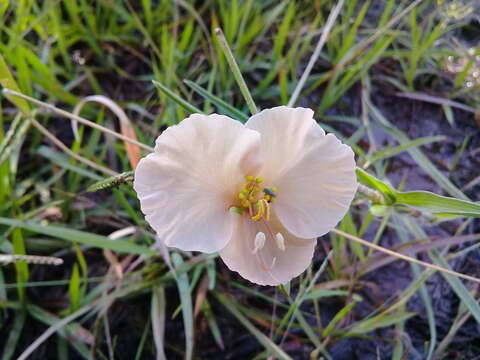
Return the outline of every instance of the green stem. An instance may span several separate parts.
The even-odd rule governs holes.
[[[255,115],[258,111],[256,106],[246,84],[246,83],[236,62],[233,54],[221,29],[216,27],[215,33],[231,70],[243,96],[245,99],[251,113]]]

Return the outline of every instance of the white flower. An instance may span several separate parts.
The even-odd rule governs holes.
[[[305,108],[289,108],[283,106],[265,110],[251,117],[245,125],[226,116],[194,114],[177,125],[168,128],[156,140],[155,151],[142,159],[136,168],[134,186],[146,219],[166,245],[189,251],[218,252],[227,266],[252,282],[263,285],[276,285],[285,283],[302,273],[310,264],[317,238],[334,228],[346,213],[357,189],[354,155],[350,147],[342,143],[332,134],[326,134],[313,118],[313,111]]]

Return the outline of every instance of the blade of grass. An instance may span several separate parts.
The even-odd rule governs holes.
[[[203,97],[208,100],[213,104],[224,111],[227,115],[244,122],[248,121],[248,116],[242,112],[208,91],[204,89],[195,83],[188,80],[184,80],[185,83],[196,92]]]
[[[132,243],[122,240],[111,240],[107,237],[95,234],[52,225],[47,226],[31,221],[24,221],[0,217],[0,224],[17,227],[34,232],[61,239],[70,242],[75,241],[87,245],[95,247],[108,249],[120,252],[148,255],[160,255],[157,251]]]
[[[191,360],[193,356],[194,337],[193,320],[193,310],[190,289],[189,281],[187,273],[183,273],[181,274],[177,274],[176,280],[180,298],[181,304],[182,315],[183,319],[185,336],[185,342],[186,348],[185,359]],[[182,266],[183,262],[181,256],[177,253],[173,253],[171,257],[173,264],[177,270]]]
[[[285,360],[291,360],[291,357],[289,356],[280,348],[274,343],[264,334],[253,325],[234,305],[235,301],[233,301],[216,291],[213,292],[213,293],[217,299],[233,316],[239,320],[242,324],[264,347],[268,351],[277,358]]]
[[[455,276],[453,277],[461,278],[479,283],[480,283],[480,279],[471,276],[456,272],[448,268],[442,267],[425,262],[419,260],[396,252],[382,247],[346,233],[337,229],[333,229],[332,232],[340,235],[350,240],[355,241],[363,245],[385,253],[396,258],[421,265],[425,267],[439,271],[447,274]]]
[[[152,325],[152,329],[153,335],[156,351],[157,356],[156,360],[162,360],[166,359],[164,348],[165,344],[164,343],[165,319],[166,303],[164,287],[162,286],[155,286],[152,290],[151,311]]]
[[[251,114],[256,114],[258,111],[249,90],[238,66],[236,62],[233,54],[221,29],[216,27],[215,34],[218,40],[222,50],[226,58],[230,68],[244,98],[250,110]]]
[[[202,115],[203,111],[186,101],[176,94],[171,90],[159,82],[154,80],[152,80],[152,82],[160,91],[166,95],[176,103],[187,111],[191,113],[198,113]]]
[[[315,63],[320,55],[322,49],[327,40],[329,35],[332,30],[336,20],[344,3],[344,0],[339,0],[334,8],[331,12],[327,20],[327,22],[322,32],[322,34],[308,63],[295,89],[291,96],[287,106],[292,107],[295,103],[308,78]]]

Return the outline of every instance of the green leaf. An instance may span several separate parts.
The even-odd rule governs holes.
[[[397,203],[405,204],[434,213],[445,213],[455,215],[459,215],[467,217],[480,217],[480,204],[468,201],[439,195],[425,191],[412,191],[410,192],[396,192],[395,194]]]
[[[148,255],[160,255],[157,251],[129,242],[122,240],[112,240],[107,237],[77,230],[57,226],[47,225],[42,225],[36,222],[30,221],[24,221],[0,217],[0,224],[5,225],[22,228],[33,232],[38,233],[56,238],[62,239],[69,242],[76,242],[95,247],[121,252]]]
[[[189,281],[187,273],[182,273],[177,276],[177,286],[179,291],[185,335],[186,349],[185,360],[191,360],[193,356],[193,317],[192,302],[191,298]],[[176,269],[182,266],[183,260],[178,253],[172,253],[172,261]]]
[[[3,87],[19,92],[21,92],[8,67],[2,55],[0,55],[0,83]],[[30,114],[30,109],[27,102],[23,99],[14,96],[4,95],[13,103],[26,115]]]
[[[16,347],[22,334],[22,332],[25,322],[26,317],[26,313],[23,309],[19,309],[21,310],[17,311],[12,325],[8,333],[8,337],[5,344],[1,359],[5,360],[9,360],[14,356]]]
[[[202,114],[204,112],[185,100],[168,88],[159,82],[158,81],[152,80],[153,85],[156,87],[171,99],[186,110],[191,113],[198,113]]]
[[[370,332],[378,328],[390,326],[397,323],[404,321],[416,315],[415,313],[401,312],[397,312],[399,313],[388,315],[379,315],[360,322],[353,326],[349,332],[349,334],[362,334]]]
[[[357,177],[359,182],[376,190],[380,192],[385,198],[386,202],[390,205],[395,202],[395,191],[387,184],[376,178],[368,173],[362,169],[357,167],[356,170]]]
[[[91,333],[80,325],[78,322],[72,322],[57,330],[57,334],[66,340],[86,359],[91,359],[88,347],[84,344],[86,343],[90,345],[93,343],[93,337]],[[28,305],[27,309],[30,315],[39,321],[49,326],[51,326],[59,322],[62,319],[54,314],[50,313],[35,305]]]
[[[215,297],[217,298],[219,302],[227,308],[230,312],[233,315],[248,329],[265,348],[267,350],[273,354],[275,358],[286,360],[292,359],[277,345],[269,338],[254,326],[240,311],[235,305],[235,300],[226,297],[218,292],[214,292]]]
[[[72,312],[72,313],[79,309],[80,296],[80,276],[79,272],[78,265],[75,263],[73,267],[72,273],[69,284],[70,311]]]
[[[419,191],[401,192],[395,190],[387,184],[371,175],[358,167],[356,171],[359,182],[376,190],[382,193],[387,201],[387,205],[401,204],[411,206],[418,209],[429,212],[441,218],[448,219],[454,217],[480,217],[480,204],[465,200],[438,195],[427,191]],[[371,209],[374,214],[382,215],[386,210],[385,206]]]
[[[445,140],[447,138],[444,136],[430,136],[408,141],[398,146],[386,148],[380,150],[371,155],[371,156],[368,160],[369,165],[377,161],[394,156],[400,153],[408,150],[412,148],[431,143]]]
[[[203,97],[208,100],[227,115],[242,122],[246,122],[249,117],[242,112],[208,91],[204,89],[195,83],[188,80],[184,80],[185,83],[196,92]]]
[[[157,353],[157,359],[162,360],[166,359],[164,350],[165,344],[164,338],[165,328],[165,312],[166,306],[165,291],[163,286],[157,285],[152,288],[151,312],[152,324],[152,331],[155,345]]]

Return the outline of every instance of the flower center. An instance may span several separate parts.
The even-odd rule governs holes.
[[[276,261],[276,257],[271,258],[271,264],[267,265],[266,261],[260,253],[264,247],[267,239],[271,239],[281,251],[285,251],[285,239],[281,233],[275,233],[269,224],[272,203],[274,203],[276,199],[278,191],[277,187],[264,187],[262,178],[249,175],[245,177],[246,183],[237,195],[238,205],[229,207],[231,211],[241,214],[248,214],[251,220],[258,223],[258,227],[265,231],[258,231],[254,239],[252,252],[258,259],[262,268],[266,271],[270,271],[274,266]]]
[[[252,221],[258,221],[262,219],[269,220],[270,218],[270,204],[274,202],[277,195],[278,189],[275,187],[264,187],[262,184],[264,180],[260,177],[254,177],[249,174],[246,178],[246,183],[239,193],[237,195],[239,202],[239,206],[231,207],[238,213],[242,214],[248,211],[248,213]]]

